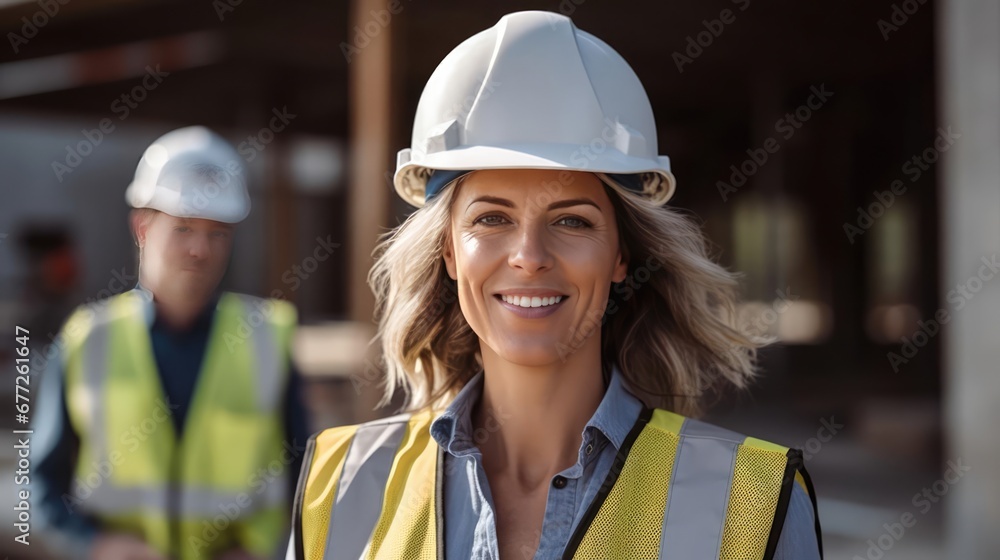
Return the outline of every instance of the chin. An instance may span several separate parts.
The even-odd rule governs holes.
[[[568,356],[560,355],[560,349],[565,346],[557,341],[545,339],[540,340],[536,337],[529,340],[519,341],[507,341],[499,347],[494,347],[494,351],[503,359],[508,362],[524,366],[533,367],[542,366],[563,361]]]
[[[181,292],[192,294],[200,294],[210,290],[212,283],[208,277],[203,272],[181,271],[178,275],[171,283],[176,285]]]

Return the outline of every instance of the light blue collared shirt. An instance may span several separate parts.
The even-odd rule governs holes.
[[[449,560],[499,560],[494,505],[477,443],[487,436],[487,426],[474,431],[472,425],[472,410],[482,396],[483,374],[481,370],[460,392],[455,399],[431,425],[431,435],[445,451],[444,515],[445,519],[445,557]],[[557,474],[567,480],[561,489],[550,484],[537,551],[527,550],[518,551],[523,558],[546,559],[560,558],[570,538],[609,472],[620,447],[635,423],[643,407],[641,401],[626,389],[620,372],[615,368],[601,403],[585,427],[576,464]],[[798,484],[793,484],[793,490],[774,560],[819,560],[811,500]]]

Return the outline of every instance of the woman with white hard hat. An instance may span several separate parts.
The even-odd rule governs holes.
[[[380,242],[371,276],[386,374],[386,400],[401,387],[408,397],[408,413],[380,421],[325,430],[312,438],[300,478],[288,557],[302,560],[375,558],[408,559],[612,558],[815,560],[822,556],[814,496],[801,452],[695,420],[707,394],[746,386],[754,375],[755,351],[764,343],[735,324],[735,276],[710,260],[700,228],[665,204],[676,188],[667,156],[658,155],[655,123],[648,97],[634,72],[616,51],[560,14],[519,11],[463,42],[440,63],[425,87],[417,109],[411,147],[400,152],[394,182],[399,195],[419,209]]]

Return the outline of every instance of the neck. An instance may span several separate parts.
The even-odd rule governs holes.
[[[584,427],[598,407],[605,391],[602,374],[599,335],[594,337],[566,359],[542,366],[524,366],[503,360],[486,345],[481,343],[485,373],[482,399],[474,412],[473,420],[477,434],[489,434],[476,440],[483,454],[484,468],[489,476],[500,476],[511,480],[527,491],[547,484],[552,476],[576,463]]]
[[[186,330],[192,325],[200,313],[208,303],[211,296],[211,291],[204,293],[195,293],[169,289],[169,284],[163,286],[151,281],[140,272],[140,282],[144,288],[152,294],[157,318],[161,319],[172,330]]]

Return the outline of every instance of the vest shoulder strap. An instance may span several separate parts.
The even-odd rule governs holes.
[[[65,321],[60,332],[63,349],[63,358],[64,362],[68,356],[80,350],[94,330],[103,327],[122,316],[122,306],[116,304],[123,300],[138,297],[130,291],[104,299],[78,306]]]
[[[248,314],[259,313],[262,319],[278,327],[294,326],[297,322],[297,310],[293,304],[285,300],[273,298],[263,298],[235,292],[226,292],[224,293],[238,298],[244,305]]]
[[[328,429],[315,435],[309,440],[298,485],[294,507],[295,543],[297,558],[315,560],[356,559],[364,555],[379,525],[391,472],[395,466],[403,479],[411,465],[401,466],[402,447],[410,449],[414,458],[423,455],[424,448],[432,444],[427,434],[430,421],[429,413],[404,414],[355,426]]]
[[[564,552],[563,559],[599,557],[617,558],[654,557],[666,559],[723,558],[770,559],[774,554],[796,472],[803,471],[800,452],[666,411],[645,409],[619,450],[614,464]],[[663,521],[650,527],[649,520]]]
[[[798,482],[813,501],[817,540],[822,550],[818,513],[815,508],[815,494],[804,466],[801,451],[751,437],[695,419],[684,418],[664,410],[655,410],[649,427],[676,433],[678,437],[661,534],[661,558],[672,559],[729,556],[749,557],[763,550],[762,558],[769,559],[774,555],[786,515],[793,485]]]

